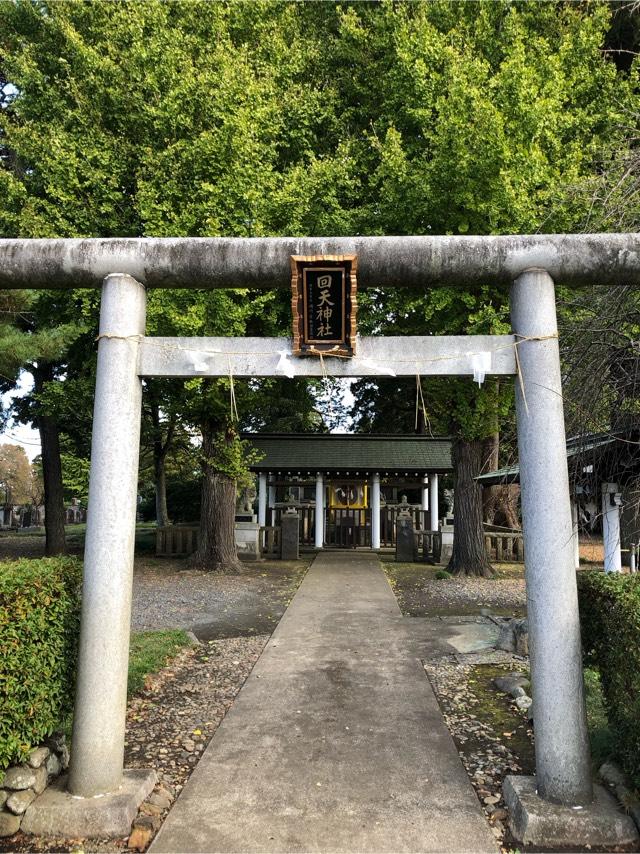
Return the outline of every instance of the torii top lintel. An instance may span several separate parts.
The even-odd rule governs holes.
[[[61,288],[98,287],[109,273],[127,273],[150,288],[261,288],[290,287],[290,255],[359,255],[359,285],[365,287],[385,287],[492,283],[509,284],[525,269],[544,268],[557,282],[568,285],[599,284],[640,284],[640,234],[569,234],[565,235],[323,237],[225,238],[134,238],[0,239],[0,288]]]

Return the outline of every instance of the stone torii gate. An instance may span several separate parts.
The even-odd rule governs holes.
[[[78,677],[68,791],[76,798],[60,795],[58,833],[81,832],[62,815],[96,803],[92,821],[104,832],[124,826],[154,781],[123,771],[124,738],[142,387],[143,377],[274,376],[281,352],[292,348],[288,339],[174,339],[145,337],[145,294],[147,288],[289,287],[290,255],[358,254],[360,287],[395,287],[492,282],[511,286],[512,336],[420,337],[409,339],[361,338],[354,359],[324,359],[327,372],[339,377],[377,376],[391,363],[397,375],[472,375],[474,355],[490,353],[488,375],[517,375],[516,400],[535,727],[536,778],[509,778],[512,811],[525,829],[553,809],[582,807],[585,817],[595,811],[583,694],[581,652],[554,289],[554,278],[566,285],[640,283],[640,236],[603,234],[487,237],[236,238],[0,240],[0,288],[102,288]],[[316,359],[291,357],[297,375],[320,376],[323,369]],[[573,844],[587,829],[571,829]],[[563,809],[567,822],[582,813]]]

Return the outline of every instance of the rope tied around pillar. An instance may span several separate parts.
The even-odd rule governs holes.
[[[522,396],[525,411],[528,417],[529,412],[521,366],[518,348],[521,343],[533,341],[558,340],[559,336],[557,332],[541,336],[523,336],[514,332],[514,336],[517,340],[513,344],[516,367],[516,373]]]

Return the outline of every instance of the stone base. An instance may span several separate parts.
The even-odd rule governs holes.
[[[154,788],[156,781],[155,770],[125,770],[121,787],[115,792],[90,798],[73,797],[66,789],[66,777],[59,778],[28,807],[21,825],[21,830],[25,833],[42,836],[91,838],[98,837],[123,837],[129,835],[132,823],[141,804]]]
[[[453,549],[454,530],[452,524],[442,524],[441,530],[442,544],[441,549],[440,564],[446,565],[449,561],[452,555]]]
[[[612,796],[602,786],[594,786],[594,800],[590,805],[580,808],[555,805],[537,796],[535,777],[507,776],[503,785],[503,796],[509,811],[509,825],[514,836],[520,843],[553,848],[582,848],[588,845],[592,847],[625,846],[637,845],[639,837],[633,820],[625,814]]]
[[[236,516],[235,529],[235,539],[238,556],[242,561],[255,561],[261,558],[259,543],[259,538],[260,526],[254,521],[238,521],[238,516]]]

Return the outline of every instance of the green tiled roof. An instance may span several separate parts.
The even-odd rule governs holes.
[[[452,470],[451,459],[451,440],[446,438],[434,438],[419,436],[352,434],[246,434],[242,437],[248,439],[264,456],[257,464],[250,466],[253,471],[337,472],[362,473],[368,472],[424,474],[430,472],[447,472]]]
[[[567,459],[571,476],[572,470],[572,464],[577,460],[583,464],[598,462],[610,465],[610,474],[612,478],[616,468],[620,463],[619,459],[607,459],[607,455],[611,450],[621,439],[625,444],[634,446],[632,450],[636,454],[637,440],[632,443],[626,440],[622,431],[618,433],[596,434],[590,436],[567,438]],[[475,479],[485,486],[509,483],[518,483],[520,476],[519,465],[515,464],[479,476]]]

